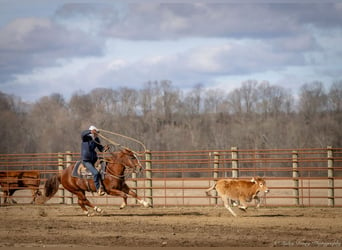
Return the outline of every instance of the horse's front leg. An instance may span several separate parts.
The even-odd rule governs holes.
[[[152,207],[152,203],[151,205],[150,203],[145,201],[141,198],[133,191],[129,188],[127,184],[126,183],[123,187],[123,191],[134,198],[138,200],[138,202],[144,206],[145,207]]]
[[[143,206],[147,208],[149,207],[153,207],[152,204],[151,204],[148,202],[139,197],[134,191],[130,190],[129,190],[128,194],[133,197],[137,199],[139,203],[143,205]]]
[[[127,205],[127,197],[128,199],[127,193],[124,192],[116,189],[110,189],[112,190],[107,190],[107,192],[109,195],[122,197],[123,198],[123,202],[120,207],[120,209],[122,209],[126,207]]]

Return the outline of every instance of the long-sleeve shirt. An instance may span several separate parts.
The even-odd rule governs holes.
[[[81,157],[83,161],[88,161],[92,163],[93,164],[97,161],[98,157],[97,158],[97,153],[95,150],[96,148],[100,151],[102,152],[104,148],[100,143],[100,139],[98,137],[94,138],[93,137],[90,130],[86,130],[81,133],[82,144],[81,142]]]

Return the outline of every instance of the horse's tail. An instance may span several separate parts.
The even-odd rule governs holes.
[[[44,196],[45,202],[54,196],[57,192],[59,188],[59,186],[61,182],[61,175],[59,174],[57,174],[52,176],[45,182],[44,191]]]

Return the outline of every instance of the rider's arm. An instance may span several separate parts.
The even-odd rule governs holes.
[[[91,133],[91,131],[90,130],[86,130],[81,133],[81,138],[83,142],[92,140]]]

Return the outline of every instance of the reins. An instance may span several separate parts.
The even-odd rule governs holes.
[[[127,174],[125,171],[125,174],[121,175],[114,175],[108,172],[108,168],[105,172],[105,174],[110,176],[116,179],[121,180],[126,180],[124,179],[128,178],[132,171],[130,171],[128,172],[127,170]],[[125,168],[124,172],[125,170],[126,170]]]
[[[123,165],[125,169],[123,170],[124,172],[125,173],[120,175],[109,173],[109,168],[107,167],[104,173],[112,177],[120,180],[124,180],[129,177],[129,175],[133,173],[134,171],[130,168],[129,168],[123,164],[114,160],[103,158],[102,157],[102,161],[111,164],[118,164]]]

